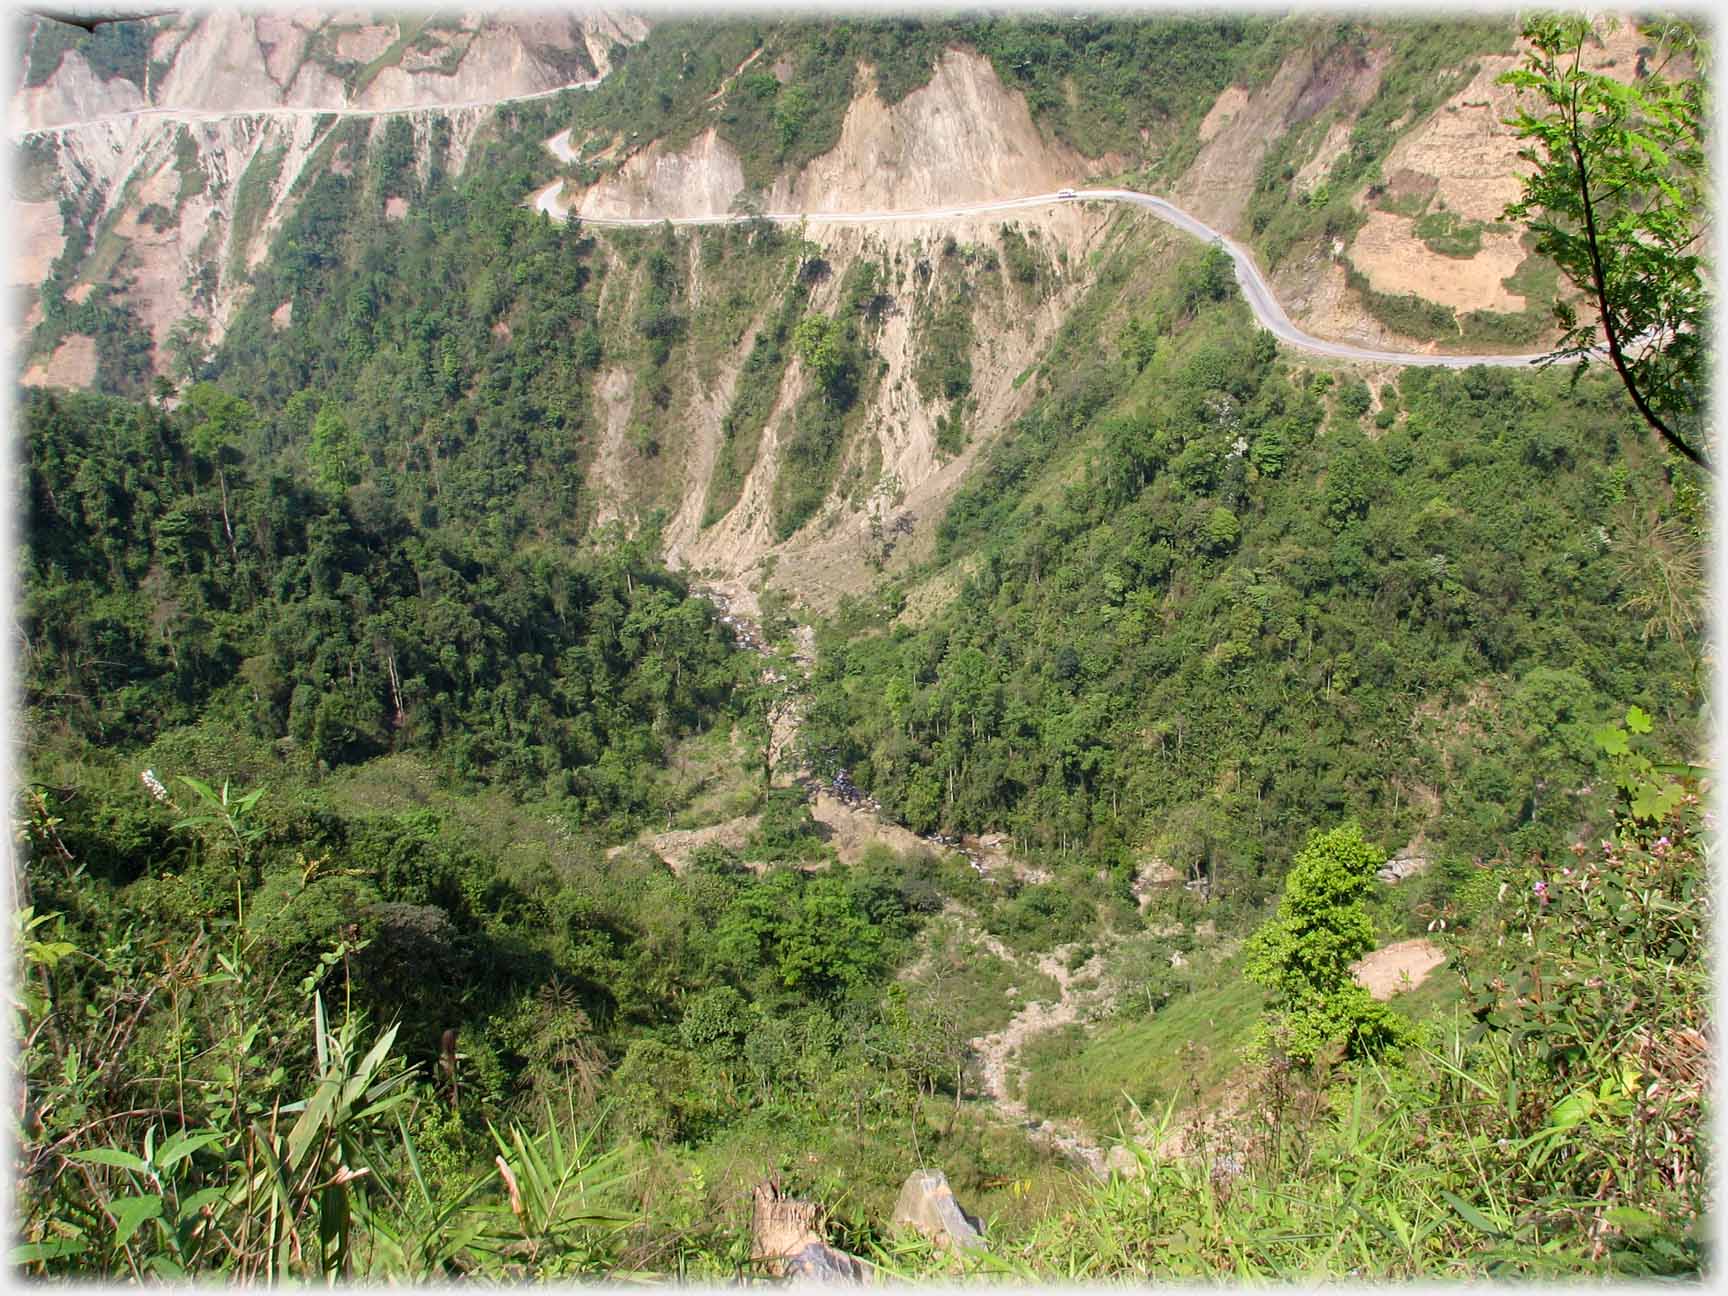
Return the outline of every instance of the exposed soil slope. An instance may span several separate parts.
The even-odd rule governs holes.
[[[1108,167],[1043,139],[1022,97],[1004,87],[987,59],[970,51],[945,51],[930,82],[892,107],[882,103],[870,75],[845,117],[837,147],[756,197],[764,209],[802,211],[913,210],[1046,191],[1075,182]],[[677,151],[649,144],[577,197],[573,206],[580,216],[633,218],[725,214],[746,194],[742,166],[735,151],[711,129]]]
[[[1351,966],[1355,979],[1377,999],[1386,1000],[1399,993],[1416,988],[1436,969],[1446,961],[1446,955],[1438,945],[1426,939],[1412,939],[1394,943],[1372,952]]]
[[[16,88],[8,105],[12,132],[40,159],[31,170],[51,176],[48,193],[32,193],[14,244],[13,282],[38,286],[66,239],[56,200],[64,194],[80,205],[88,228],[101,231],[86,261],[86,280],[128,285],[122,295],[156,343],[158,370],[166,367],[163,345],[174,326],[189,316],[207,321],[211,343],[219,341],[243,292],[245,272],[259,261],[302,191],[295,186],[332,126],[320,113],[367,113],[374,138],[390,114],[404,114],[413,125],[420,168],[425,171],[432,120],[443,116],[451,131],[446,167],[459,172],[473,137],[497,101],[542,94],[606,73],[613,45],[641,39],[647,23],[632,17],[537,15],[507,21],[477,15],[411,17],[392,23],[313,11],[255,14],[213,9],[157,21],[145,83],[97,77],[79,51],[69,51],[41,85]],[[85,372],[51,365],[34,368],[26,381],[59,379]]]
[[[1347,123],[1375,95],[1386,60],[1383,52],[1362,51],[1328,57],[1306,47],[1288,56],[1268,83],[1251,92],[1239,86],[1229,87],[1220,95],[1200,126],[1201,149],[1171,194],[1172,200],[1210,225],[1243,238],[1243,216],[1265,156],[1278,137],[1329,109]]]
[[[890,269],[882,290],[903,305],[887,317],[873,348],[884,367],[877,402],[867,411],[862,434],[879,452],[880,469],[861,500],[834,499],[796,535],[777,543],[771,530],[769,505],[780,460],[775,453],[781,420],[803,392],[801,373],[788,381],[738,505],[705,532],[689,529],[690,514],[681,511],[666,534],[668,554],[736,596],[757,582],[763,562],[774,557],[774,585],[796,592],[813,607],[830,609],[842,594],[859,590],[876,577],[866,558],[873,526],[908,517],[914,533],[904,552],[914,553],[979,452],[1030,404],[1034,388],[1014,381],[1047,352],[1051,340],[1087,285],[1081,269],[1109,229],[1110,214],[1075,208],[1049,208],[1016,222],[1056,262],[1060,257],[1074,270],[1061,274],[1047,298],[1027,306],[1012,298],[978,308],[967,426],[976,431],[966,446],[950,458],[938,450],[938,421],[948,410],[948,402],[924,398],[913,378],[922,343],[915,308],[921,262],[934,277],[958,272],[940,256],[946,241],[1000,251],[1002,222],[992,220],[929,222],[839,228],[818,233],[833,276],[812,298],[811,310],[829,310],[847,267],[864,257]],[[691,479],[685,489],[700,492],[706,482]]]

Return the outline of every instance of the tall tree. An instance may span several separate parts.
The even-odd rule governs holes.
[[[1585,52],[1596,40],[1595,28],[1581,17],[1544,15],[1527,22],[1523,34],[1531,47],[1524,64],[1501,79],[1536,99],[1538,111],[1523,108],[1508,122],[1529,145],[1519,155],[1534,166],[1519,200],[1505,208],[1507,218],[1528,222],[1544,252],[1591,304],[1583,319],[1568,301],[1555,303],[1563,334],[1552,358],[1586,358],[1603,347],[1642,418],[1673,448],[1699,467],[1710,468],[1703,441],[1710,307],[1704,251],[1709,219],[1704,130],[1709,111],[1707,83],[1708,46],[1691,24],[1673,19],[1644,28],[1653,43],[1641,53],[1632,83],[1584,67]],[[1684,68],[1683,76],[1664,75],[1669,64]]]

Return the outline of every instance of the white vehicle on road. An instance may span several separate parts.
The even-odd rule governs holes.
[[[1075,199],[1077,195],[1075,190],[1071,188],[1062,188],[1057,193],[1057,198],[1066,200]]]

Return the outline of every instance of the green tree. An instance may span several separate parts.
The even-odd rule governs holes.
[[[310,451],[315,477],[326,490],[336,494],[359,481],[357,440],[348,419],[334,403],[326,403],[319,411],[312,428]]]
[[[256,416],[249,403],[207,382],[197,382],[187,392],[186,406],[193,420],[189,438],[190,445],[195,454],[214,471],[219,486],[224,534],[231,556],[238,562],[235,533],[230,514],[228,468],[240,463],[242,443],[250,434]]]
[[[782,152],[789,151],[814,111],[815,105],[808,90],[800,85],[792,84],[779,91],[774,111],[774,121],[779,134]]]
[[[818,996],[832,995],[867,983],[883,970],[885,934],[857,909],[844,881],[832,873],[812,879],[805,887],[789,923],[782,932],[779,950],[778,973],[783,986]]]
[[[1710,112],[1705,82],[1709,48],[1690,24],[1676,20],[1648,30],[1669,55],[1690,64],[1694,74],[1671,80],[1649,71],[1630,84],[1583,67],[1583,53],[1596,34],[1585,18],[1548,15],[1530,20],[1523,33],[1531,48],[1524,65],[1501,79],[1536,98],[1541,111],[1520,110],[1510,123],[1528,146],[1519,155],[1534,166],[1519,200],[1505,208],[1507,218],[1528,222],[1538,238],[1538,247],[1589,300],[1594,317],[1581,320],[1569,302],[1555,303],[1563,334],[1553,358],[1583,358],[1603,346],[1639,414],[1672,447],[1699,467],[1710,468],[1703,446],[1702,398],[1708,369],[1709,268],[1702,254],[1710,228],[1704,130]]]
[[[1240,523],[1235,514],[1222,506],[1213,508],[1208,516],[1205,529],[1208,546],[1214,553],[1221,554],[1227,553],[1234,548],[1240,538]]]
[[[1262,1025],[1261,1042],[1275,1045],[1294,1060],[1307,1063],[1324,1047],[1342,1040],[1350,1056],[1374,1055],[1403,1040],[1403,1023],[1352,979],[1351,964],[1375,947],[1374,925],[1363,903],[1383,855],[1364,840],[1359,826],[1351,821],[1323,834],[1316,829],[1294,861],[1277,915],[1251,936],[1245,946],[1247,976],[1273,992],[1272,1004]]]
[[[848,383],[851,368],[843,330],[836,321],[820,315],[809,315],[799,323],[793,333],[793,344],[797,354],[816,379],[824,392],[836,404],[842,403],[841,396]]]

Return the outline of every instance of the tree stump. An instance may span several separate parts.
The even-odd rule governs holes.
[[[812,1282],[862,1282],[864,1275],[863,1264],[858,1260],[827,1245],[819,1230],[819,1204],[783,1195],[776,1180],[770,1179],[752,1189],[752,1260],[762,1263],[773,1276]]]

